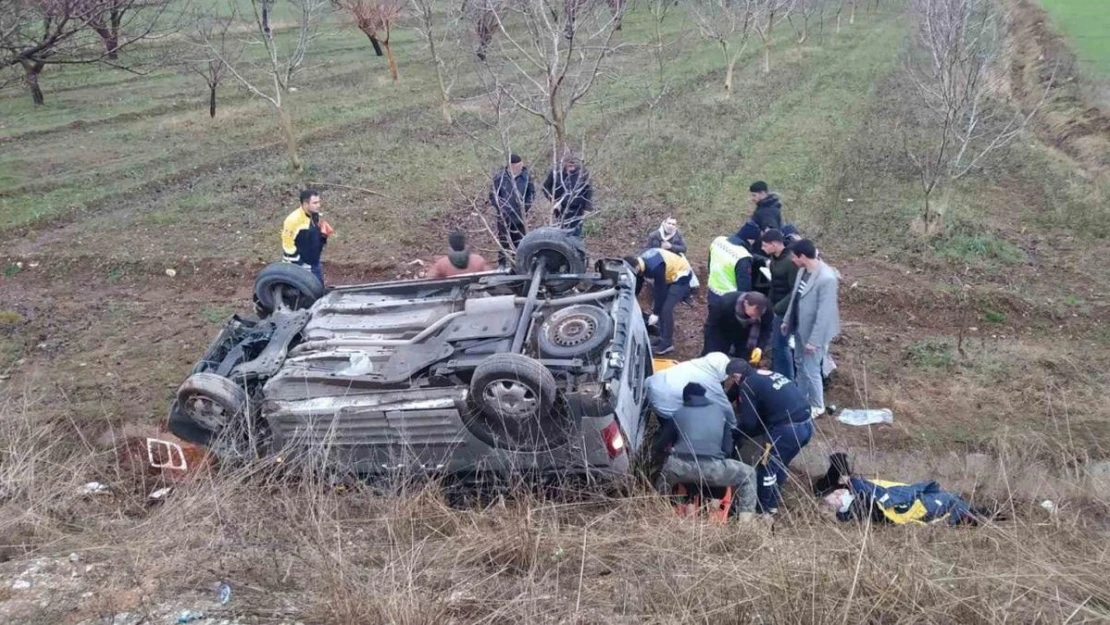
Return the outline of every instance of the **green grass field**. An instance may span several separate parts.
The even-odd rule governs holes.
[[[1063,34],[1074,51],[1082,66],[1094,76],[1104,78],[1110,78],[1110,4],[1102,0],[1040,0],[1045,9],[1051,17],[1053,25]]]

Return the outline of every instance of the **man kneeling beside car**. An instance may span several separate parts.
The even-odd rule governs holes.
[[[706,387],[691,381],[682,390],[683,405],[669,418],[660,419],[662,429],[655,448],[657,457],[666,456],[657,484],[658,491],[665,494],[678,484],[692,484],[718,488],[731,487],[733,491],[732,505],[736,513],[748,516],[754,512],[756,503],[755,473],[752,467],[729,457],[733,450],[731,410],[706,398]]]

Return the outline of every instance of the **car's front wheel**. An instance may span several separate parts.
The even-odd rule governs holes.
[[[482,441],[494,447],[524,451],[549,449],[565,443],[568,437],[569,425],[567,414],[559,405],[555,379],[551,372],[536,360],[520,354],[505,353],[491,356],[478,365],[472,377],[470,387],[471,414],[467,425],[471,432]]]

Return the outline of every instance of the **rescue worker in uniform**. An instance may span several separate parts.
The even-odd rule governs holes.
[[[744,228],[730,236],[720,236],[713,240],[710,246],[708,259],[707,302],[708,307],[711,311],[717,302],[726,294],[738,291],[745,292],[752,290],[752,255],[743,238]]]
[[[657,484],[658,491],[666,495],[676,485],[689,484],[720,488],[729,487],[733,489],[732,507],[738,514],[751,515],[756,505],[755,473],[750,466],[730,457],[733,452],[732,428],[729,423],[734,417],[731,409],[713,402],[706,397],[707,389],[698,383],[690,382],[682,390],[683,405],[670,418],[660,419],[661,430],[655,446],[655,457],[666,457]]]
[[[765,295],[755,292],[730,292],[719,299],[715,305],[711,306],[704,325],[704,338],[702,355],[714,352],[721,352],[731,356],[748,359],[754,349],[758,346],[761,333],[761,320],[769,305]]]
[[[781,375],[767,370],[757,370],[743,359],[733,359],[725,369],[735,384],[729,395],[735,395],[738,406],[738,430],[750,437],[766,436],[767,444],[764,454],[756,468],[756,480],[759,511],[765,514],[776,513],[779,503],[781,486],[786,482],[788,465],[812,438],[814,431],[807,399],[793,382]]]
[[[652,350],[655,355],[663,355],[674,350],[674,311],[679,302],[685,301],[690,296],[692,269],[685,257],[659,248],[651,248],[643,252],[638,256],[629,256],[624,259],[630,266],[637,277],[637,296],[641,290],[645,279],[652,279],[654,298],[652,312],[648,320],[648,325],[659,324],[660,334],[658,341],[652,345]]]
[[[320,212],[321,200],[319,191],[312,189],[305,189],[300,192],[300,206],[284,219],[281,236],[283,253],[283,261],[296,264],[309,270],[323,283],[322,260],[322,253],[329,237],[334,231],[328,222],[322,219]]]

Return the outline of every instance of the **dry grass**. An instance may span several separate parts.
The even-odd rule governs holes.
[[[436,485],[406,488],[407,494],[387,498],[360,484],[334,489],[314,471],[280,477],[256,468],[195,478],[159,507],[135,506],[125,475],[112,482],[114,495],[88,498],[76,494],[107,456],[92,454],[65,425],[36,423],[31,410],[7,408],[0,422],[0,480],[6,492],[0,508],[0,534],[21,544],[6,551],[8,573],[39,556],[62,556],[76,549],[104,568],[84,581],[97,595],[70,603],[62,593],[30,623],[51,623],[68,609],[87,619],[123,612],[157,615],[160,607],[226,578],[235,588],[234,598],[217,616],[274,623],[285,619],[334,624],[533,623],[912,623],[1097,622],[1110,618],[1110,561],[1105,550],[1109,502],[1087,494],[1061,502],[1054,516],[1015,499],[1003,504],[1019,512],[1017,519],[976,528],[886,527],[838,523],[819,512],[799,483],[788,489],[787,511],[770,527],[759,523],[718,526],[676,518],[661,499],[644,492],[625,498],[542,498],[526,494],[464,509],[448,507]],[[1023,459],[1016,452],[1002,459],[1001,481],[1017,473]]]

